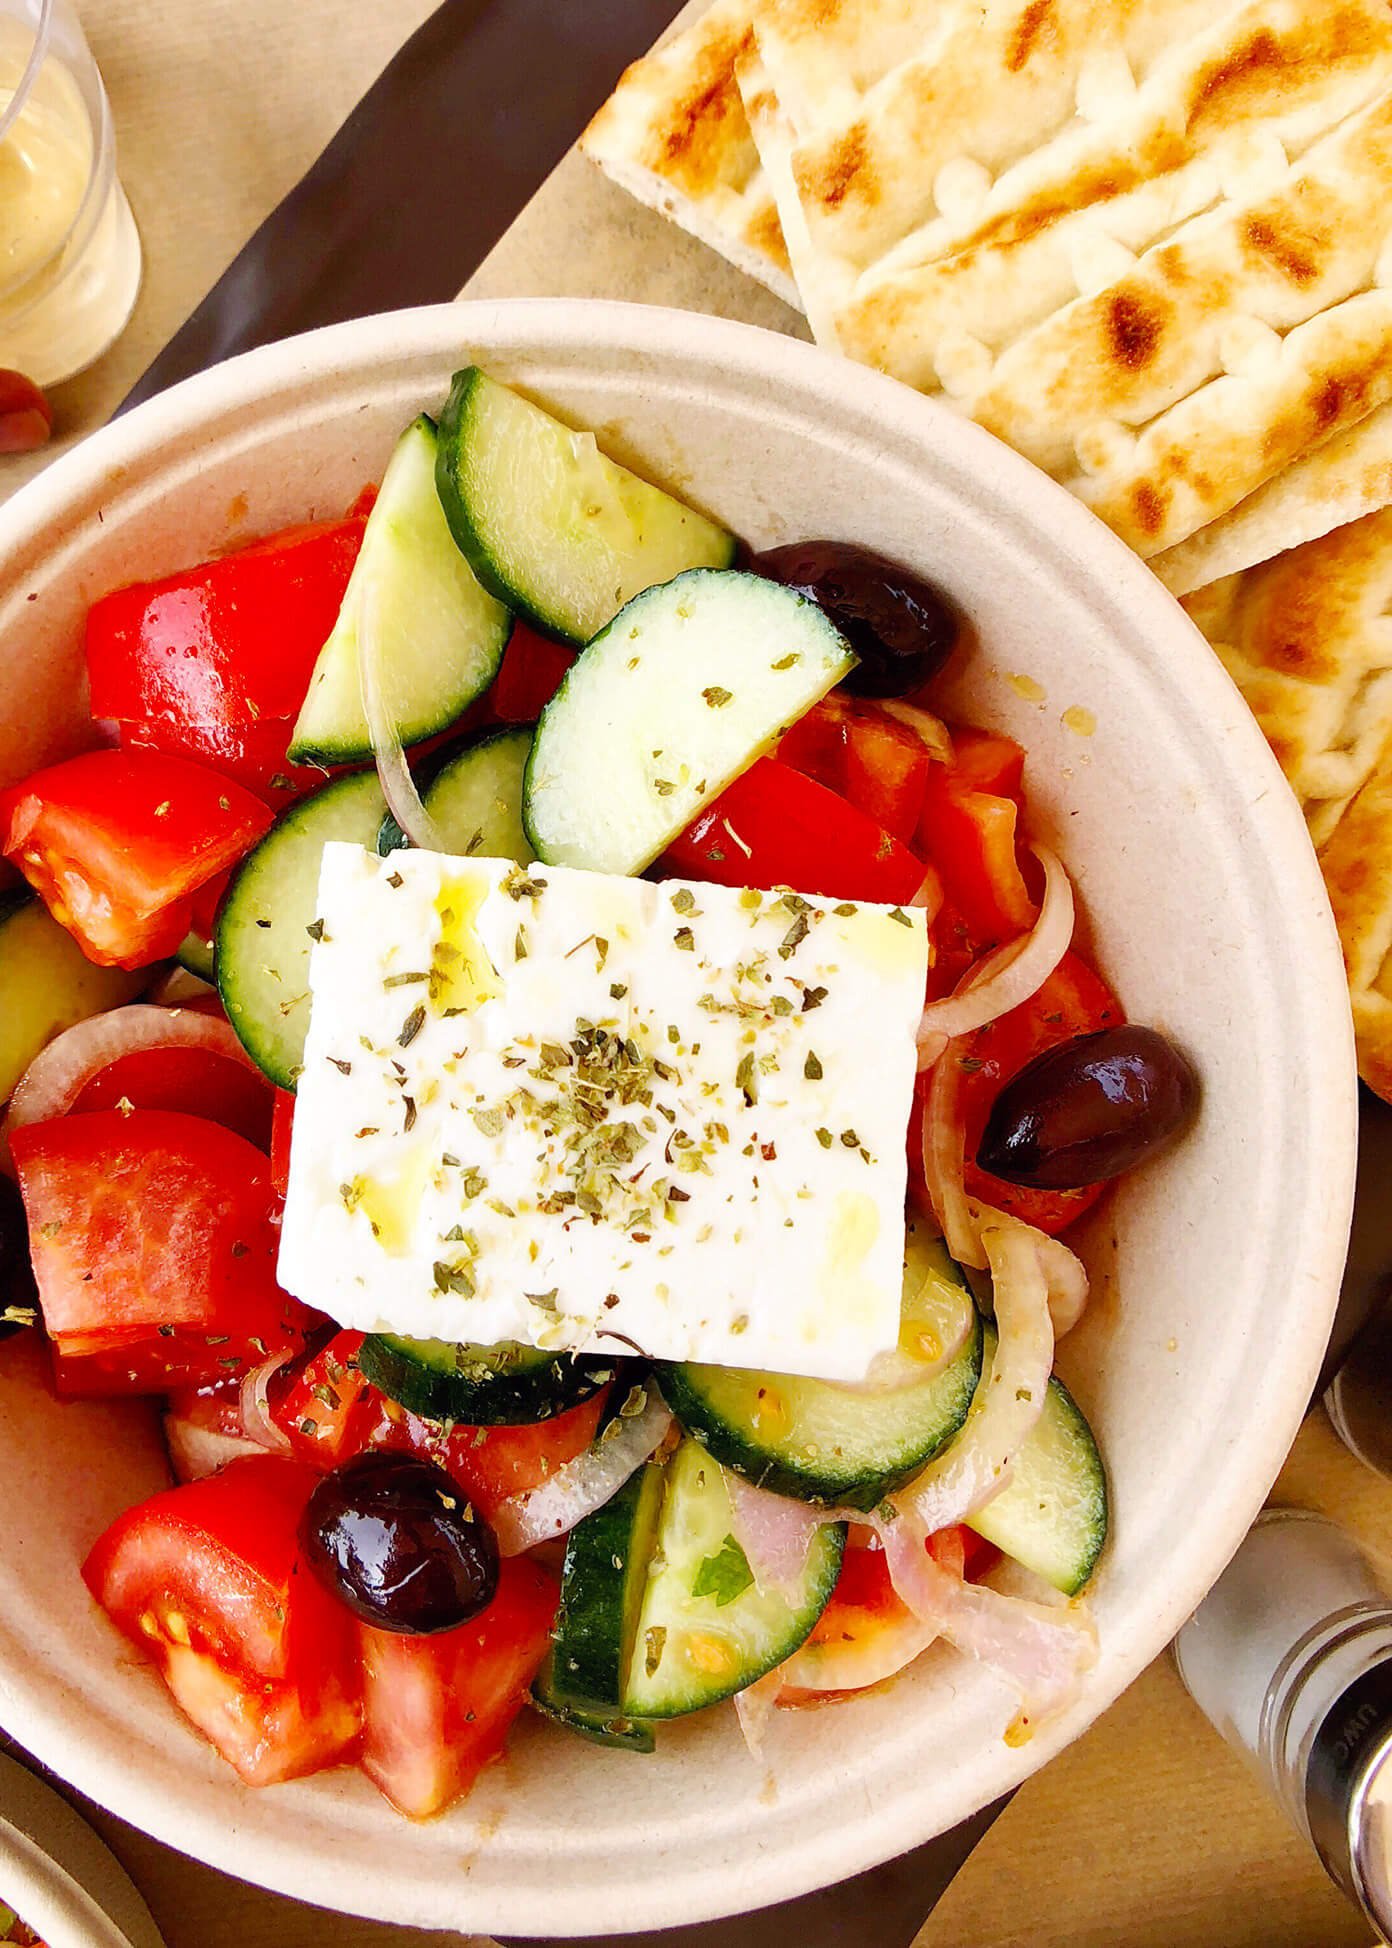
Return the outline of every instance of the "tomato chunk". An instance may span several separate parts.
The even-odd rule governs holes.
[[[830,897],[903,905],[913,900],[924,881],[925,868],[907,847],[833,791],[785,763],[765,757],[737,780],[670,845],[663,862],[672,873],[727,885],[770,889],[781,886]]]
[[[270,1083],[248,1064],[213,1050],[184,1046],[142,1048],[116,1059],[86,1083],[69,1113],[109,1110],[128,1102],[134,1109],[165,1109],[204,1117],[245,1138],[264,1153],[271,1140],[273,1092]]]
[[[443,1810],[473,1784],[483,1767],[501,1752],[508,1731],[547,1652],[559,1594],[556,1577],[532,1560],[521,1556],[501,1562],[497,1594],[477,1619],[455,1630],[429,1636],[405,1636],[360,1625],[363,1696],[363,1769],[399,1812],[423,1819]]]
[[[316,1317],[280,1290],[275,1278],[276,1241],[267,1160],[243,1138],[211,1121],[170,1111],[150,1109],[77,1114],[13,1131],[12,1150],[30,1229],[31,1251],[47,1328],[56,1346],[60,1392],[130,1392],[227,1378],[276,1351],[301,1346]]]
[[[541,636],[519,621],[515,623],[488,701],[497,719],[505,723],[534,723],[554,695],[576,657],[576,652]]]
[[[288,1457],[244,1458],[197,1482],[158,1494],[119,1517],[97,1542],[82,1569],[89,1590],[119,1630],[159,1667],[177,1703],[248,1784],[261,1785],[306,1774],[351,1757],[359,1736],[353,1619],[303,1564],[297,1528],[316,1475]]]
[[[940,873],[948,908],[962,919],[975,952],[980,953],[1032,927],[1037,910],[1024,879],[1016,853],[1020,806],[1011,798],[977,790],[956,777],[946,766],[933,765],[926,789],[917,847]]]
[[[610,1396],[606,1389],[544,1422],[530,1426],[456,1427],[438,1448],[428,1435],[427,1446],[462,1486],[485,1516],[491,1516],[502,1501],[541,1486],[557,1469],[580,1455],[594,1442]]]
[[[909,845],[915,838],[931,763],[929,751],[915,731],[884,712],[833,694],[812,707],[785,735],[778,747],[777,758],[835,791],[898,840]]]
[[[1121,1023],[1126,1018],[1118,1001],[1104,981],[1077,954],[1070,952],[1031,999],[976,1032],[962,1050],[963,1064],[959,1100],[965,1135],[965,1187],[968,1195],[1012,1214],[1052,1234],[1063,1229],[1096,1201],[1105,1186],[1095,1185],[1073,1190],[1045,1191],[1009,1184],[977,1168],[975,1156],[991,1107],[1001,1088],[1035,1056],[1074,1037]]]
[[[86,644],[92,711],[98,717],[158,724],[252,728],[262,719],[293,719],[300,708],[317,656],[334,625],[360,547],[365,520],[354,519],[291,528],[238,551],[152,583],[135,584],[103,597],[89,611]]]
[[[295,1099],[293,1092],[275,1089],[270,1141],[271,1178],[273,1186],[279,1195],[284,1197],[288,1189],[289,1170]]]
[[[137,967],[173,951],[190,927],[189,894],[239,859],[271,823],[271,814],[261,802],[233,782],[182,759],[152,753],[98,750],[42,770],[0,794],[0,843],[51,910],[97,964]]]
[[[154,751],[188,759],[240,784],[276,811],[323,784],[329,774],[321,768],[291,765],[287,754],[294,718],[267,719],[248,727],[186,723],[131,721],[120,724],[121,745],[126,749]]]
[[[952,726],[951,731],[953,750],[952,772],[962,784],[974,790],[1022,801],[1022,779],[1025,751],[1018,743],[1003,734],[970,726]]]

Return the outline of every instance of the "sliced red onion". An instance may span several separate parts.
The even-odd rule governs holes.
[[[1067,1707],[1076,1695],[1082,1677],[1097,1659],[1096,1627],[1081,1606],[1038,1603],[957,1578],[934,1561],[927,1549],[923,1527],[910,1515],[893,1522],[877,1521],[895,1590],[925,1626],[1005,1677],[1021,1695],[1023,1711],[1013,1730],[1018,1739]]]
[[[163,1429],[172,1469],[177,1483],[188,1483],[215,1472],[232,1460],[263,1453],[265,1448],[247,1436],[206,1427],[172,1414],[165,1414]]]
[[[12,1129],[66,1115],[88,1082],[119,1058],[144,1049],[177,1047],[200,1048],[255,1068],[226,1018],[197,1010],[164,1008],[137,1002],[81,1021],[59,1035],[34,1059],[15,1090],[9,1108],[6,1127]]]
[[[897,1346],[876,1355],[862,1381],[838,1383],[852,1392],[872,1395],[898,1391],[905,1385],[905,1357]],[[974,1329],[975,1313],[972,1304],[966,1303],[961,1308],[953,1334],[939,1342],[939,1350],[932,1359],[913,1359],[912,1370],[915,1383],[920,1384],[934,1377],[952,1363]]]
[[[1042,1414],[1053,1363],[1054,1339],[1047,1284],[1028,1226],[987,1223],[980,1234],[992,1273],[998,1341],[990,1371],[978,1389],[966,1423],[946,1451],[892,1499],[892,1505],[913,1518],[925,1535],[962,1522],[1008,1483],[1011,1460]]]
[[[588,1450],[562,1466],[540,1487],[503,1501],[492,1520],[502,1554],[514,1556],[537,1544],[569,1532],[584,1517],[608,1502],[660,1445],[672,1423],[672,1415],[651,1381],[645,1383],[646,1398],[640,1412],[611,1420]]]
[[[764,1764],[764,1737],[784,1683],[785,1664],[768,1672],[734,1696],[735,1709],[741,1733],[751,1758],[758,1764]]]
[[[269,1385],[274,1376],[294,1358],[293,1350],[284,1350],[248,1372],[242,1381],[240,1403],[242,1422],[248,1439],[262,1449],[291,1453],[292,1445],[288,1437],[271,1417],[268,1396]]]
[[[759,1592],[792,1599],[798,1592],[815,1533],[827,1521],[826,1511],[752,1485],[731,1470],[721,1469],[730,1499],[732,1532],[744,1552]]]
[[[951,1256],[960,1264],[985,1270],[985,1259],[964,1187],[965,1141],[959,1106],[961,1069],[959,1052],[948,1045],[936,1063],[926,1097],[923,1115],[923,1158],[925,1179],[930,1203]]]
[[[926,710],[898,699],[876,699],[875,708],[883,714],[906,726],[916,734],[934,759],[945,764],[952,764],[955,755],[951,735],[946,724]]]
[[[1036,843],[1032,848],[1045,874],[1045,892],[1033,930],[977,967],[951,995],[926,1004],[917,1034],[920,1044],[938,1036],[954,1038],[974,1031],[1030,999],[1059,965],[1070,944],[1075,927],[1075,901],[1066,870],[1051,850]]]
[[[360,693],[379,778],[387,806],[411,845],[436,853],[450,850],[439,828],[424,807],[409,766],[394,718],[386,704],[382,683],[380,636],[377,624],[377,594],[370,581],[364,587],[357,620],[357,639]]]
[[[850,1692],[867,1689],[890,1679],[911,1664],[937,1637],[937,1629],[905,1605],[902,1616],[880,1622],[871,1636],[853,1642],[806,1644],[779,1668],[783,1691]]]

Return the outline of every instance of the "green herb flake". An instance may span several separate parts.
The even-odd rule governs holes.
[[[827,1128],[819,1128],[816,1132],[817,1139],[822,1148],[828,1150],[832,1147],[834,1140],[832,1133]]]
[[[692,1595],[697,1598],[712,1597],[718,1607],[724,1607],[738,1598],[754,1584],[754,1578],[746,1554],[734,1534],[727,1534],[718,1553],[702,1560],[692,1585]]]
[[[753,1051],[748,1051],[741,1059],[737,1067],[735,1079],[737,1087],[742,1091],[746,1104],[752,1107],[758,1101],[758,1072]]]
[[[844,902],[833,907],[833,913],[838,917],[847,918],[854,917],[859,910],[854,903]]]
[[[519,926],[515,935],[514,950],[515,961],[519,963],[529,957],[524,928]]]
[[[467,1270],[450,1265],[442,1261],[436,1261],[432,1268],[435,1287],[440,1293],[451,1292],[470,1299],[475,1295],[475,1284]]]
[[[621,1419],[634,1419],[643,1413],[647,1405],[647,1392],[641,1385],[634,1385],[617,1411]]]
[[[807,1013],[819,1007],[829,992],[825,986],[819,986],[803,990],[803,999],[802,1012]]]
[[[667,1635],[667,1627],[655,1625],[648,1628],[645,1633],[645,1674],[650,1678],[655,1676],[660,1665],[665,1647]]]
[[[400,973],[385,978],[383,983],[384,989],[388,990],[403,986],[424,983],[430,979],[427,971],[412,971]]]
[[[426,1011],[423,1004],[418,1004],[407,1016],[397,1037],[397,1045],[404,1049],[416,1038],[424,1024],[426,1017]]]
[[[685,915],[693,913],[695,909],[695,897],[690,887],[680,887],[671,895],[671,905],[677,913]]]
[[[558,1287],[542,1293],[525,1293],[524,1297],[528,1303],[549,1314],[554,1315],[558,1313]]]
[[[776,672],[780,672],[793,668],[800,660],[799,653],[789,653],[782,658],[772,663],[769,667]]]
[[[684,926],[676,930],[673,937],[675,946],[682,951],[694,951],[694,935],[690,927]]]
[[[890,911],[888,918],[892,921],[906,928],[912,928],[912,921],[902,908],[897,906]]]
[[[398,872],[395,871],[387,876],[386,883],[394,889],[399,889],[403,886],[404,882],[403,876]]]
[[[715,710],[727,706],[733,699],[733,693],[720,686],[711,686],[703,689],[702,696],[707,705]]]
[[[628,990],[625,983],[611,983],[609,991],[611,998],[621,1001],[627,994]]]
[[[824,1074],[823,1067],[815,1052],[808,1051],[804,1065],[804,1075],[807,1080],[812,1081],[822,1080]]]
[[[498,1106],[477,1107],[470,1111],[471,1119],[479,1133],[487,1138],[494,1139],[502,1135],[505,1122],[504,1111]]]
[[[654,779],[653,784],[653,789],[658,796],[664,798],[673,794],[676,788],[674,782],[664,779]]]
[[[322,918],[317,918],[307,925],[305,931],[314,942],[320,942],[324,939],[325,924]]]
[[[843,1146],[849,1149],[856,1149],[860,1147],[860,1140],[855,1130],[848,1128],[842,1132],[840,1140]]]
[[[809,924],[805,913],[799,912],[777,949],[780,959],[789,960],[809,933]]]

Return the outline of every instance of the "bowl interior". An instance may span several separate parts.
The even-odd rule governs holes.
[[[1001,1742],[1014,1702],[998,1680],[948,1651],[931,1653],[889,1692],[829,1711],[781,1715],[757,1767],[726,1710],[666,1731],[653,1759],[598,1751],[529,1721],[467,1801],[435,1824],[406,1826],[354,1772],[251,1794],[189,1730],[85,1597],[76,1566],[105,1521],[165,1480],[158,1435],[143,1409],[55,1403],[28,1380],[26,1348],[0,1353],[0,1490],[6,1506],[6,1576],[0,1580],[0,1721],[58,1772],[157,1835],[243,1876],[325,1903],[413,1923],[574,1934],[689,1921],[792,1896],[897,1854],[995,1798],[1067,1741],[1155,1655],[1227,1559],[1275,1475],[1313,1383],[1336,1295],[1353,1173],[1353,1069],[1341,968],[1323,891],[1296,807],[1236,692],[1183,614],[1133,557],[1059,489],[978,431],[877,376],[747,328],[633,307],[539,304],[453,307],[351,325],[241,359],[154,402],[55,466],[0,515],[0,777],[83,742],[82,614],[97,594],[286,523],[339,512],[380,469],[402,424],[441,400],[452,368],[473,357],[598,435],[602,445],[763,545],[820,533],[868,543],[936,577],[967,614],[976,643],[953,676],[953,705],[1025,742],[1032,805],[1078,882],[1100,960],[1132,1015],[1170,1030],[1190,1049],[1205,1079],[1204,1116],[1189,1142],[1102,1208],[1087,1245],[1098,1297],[1060,1362],[1097,1430],[1112,1478],[1115,1528],[1094,1589],[1102,1653],[1077,1707],[1021,1750]]]

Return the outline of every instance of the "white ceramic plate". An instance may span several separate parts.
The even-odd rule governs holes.
[[[1115,1525],[1093,1594],[1102,1655],[1076,1708],[1022,1750],[1001,1742],[1013,1702],[997,1680],[949,1652],[933,1653],[886,1693],[832,1710],[779,1717],[764,1770],[752,1764],[725,1709],[664,1731],[656,1758],[601,1752],[529,1720],[468,1800],[438,1822],[411,1828],[353,1771],[258,1793],[242,1789],[88,1602],[76,1566],[106,1521],[164,1481],[154,1423],[138,1408],[57,1405],[18,1376],[25,1353],[6,1349],[0,1371],[0,1499],[6,1511],[0,1584],[0,1721],[45,1762],[130,1821],[221,1868],[314,1901],[413,1924],[578,1935],[692,1921],[797,1895],[902,1852],[1011,1788],[1080,1731],[1158,1652],[1215,1577],[1261,1503],[1301,1419],[1331,1319],[1345,1244],[1354,1162],[1354,1063],[1340,958],[1318,871],[1295,803],[1235,689],[1185,616],[1136,559],[1061,489],[977,429],[888,380],[789,340],[702,317],[614,305],[540,302],[450,307],[363,321],[255,353],[178,387],[63,458],[0,512],[0,776],[75,746],[83,736],[81,625],[93,596],[285,523],[340,511],[381,468],[405,420],[442,400],[452,368],[474,358],[588,428],[612,451],[724,519],[757,546],[819,533],[869,543],[944,583],[969,617],[978,643],[956,679],[961,709],[1026,743],[1031,801],[1081,887],[1101,960],[1132,1014],[1175,1033],[1197,1058],[1206,1089],[1202,1123],[1179,1151],[1125,1187],[1092,1230],[1095,1307],[1061,1362],[1096,1427],[1113,1478]],[[1078,706],[1097,720],[1087,737],[1063,721]]]

